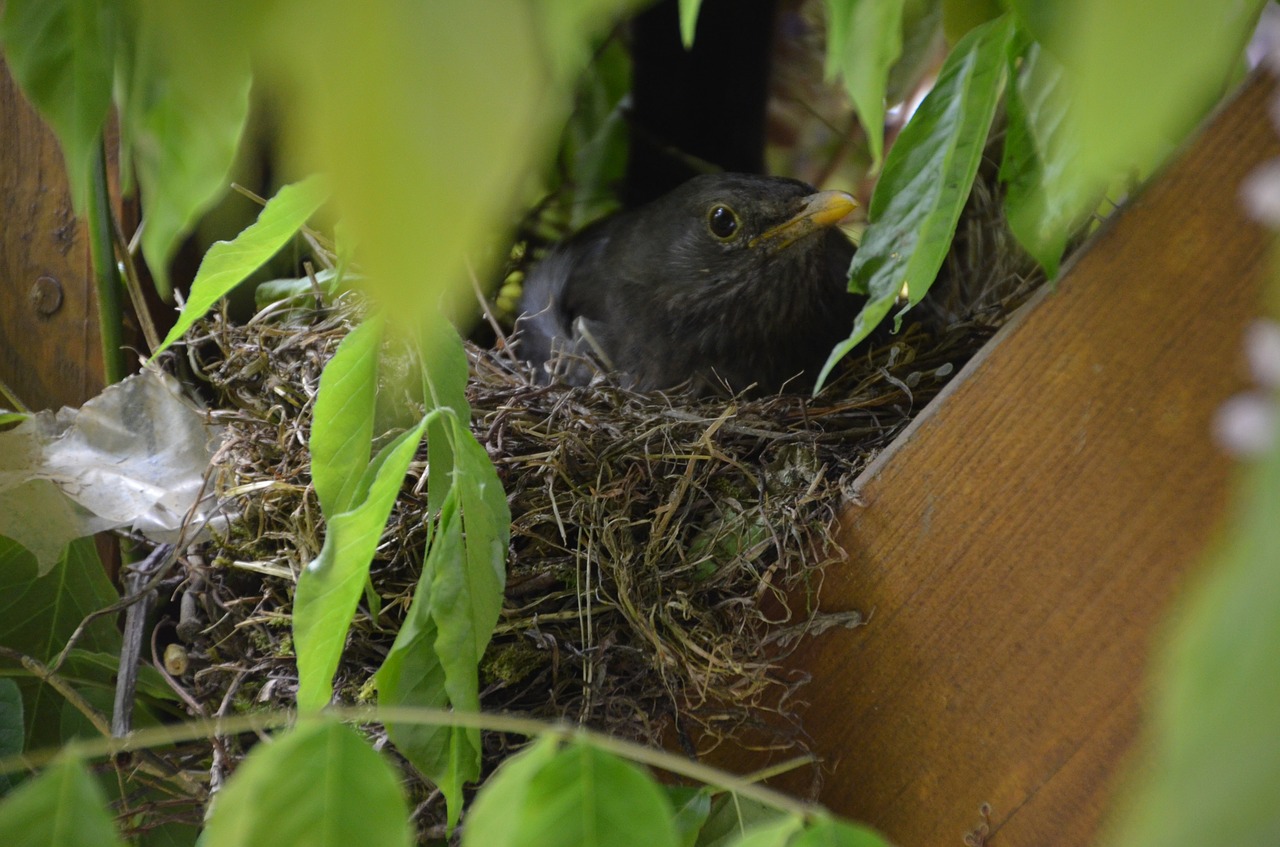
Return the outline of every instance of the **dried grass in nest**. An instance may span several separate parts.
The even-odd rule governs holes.
[[[820,614],[815,602],[825,569],[842,558],[830,535],[854,477],[953,376],[1038,282],[998,221],[999,196],[980,182],[932,305],[912,314],[924,317],[849,359],[836,382],[817,399],[797,396],[700,400],[660,393],[636,394],[605,382],[586,388],[535,385],[525,367],[501,353],[469,345],[473,431],[492,457],[509,498],[514,520],[505,606],[481,669],[483,708],[578,722],[650,744],[675,739],[699,754],[723,741],[803,750],[805,736],[794,711],[802,678],[782,663],[798,639],[832,625],[859,623],[857,610]],[[347,302],[332,308],[260,314],[243,326],[215,313],[188,336],[188,359],[214,395],[214,415],[231,434],[218,459],[220,492],[239,518],[229,536],[212,545],[205,563],[189,560],[189,580],[203,586],[205,627],[193,639],[191,693],[211,714],[293,703],[297,680],[288,625],[294,577],[320,549],[324,529],[308,473],[309,416],[322,367],[348,330],[355,309]],[[425,450],[413,466],[370,573],[382,607],[376,619],[362,603],[336,679],[343,700],[365,701],[371,676],[379,667],[412,596],[424,552]],[[489,765],[502,758],[506,739],[488,738]]]

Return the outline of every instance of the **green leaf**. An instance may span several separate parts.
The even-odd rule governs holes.
[[[941,70],[937,82],[890,151],[869,208],[870,223],[852,263],[850,289],[870,295],[856,321],[849,339],[836,346],[819,376],[819,388],[837,362],[872,331],[889,312],[905,283],[909,292],[909,306],[919,302],[933,282],[950,247],[962,209],[967,201],[1005,81],[1008,49],[1016,30],[1008,14],[972,30],[951,52]]]
[[[453,426],[449,434],[455,462],[452,485],[444,498],[438,524],[424,560],[422,574],[405,621],[377,677],[380,704],[443,707],[472,712],[479,710],[479,664],[501,610],[510,519],[505,495],[487,453],[457,416],[441,414]],[[463,783],[477,779],[480,772],[480,739],[478,729],[388,725],[391,738],[404,755],[441,788],[448,801],[450,827],[456,822],[461,804]]]
[[[713,797],[710,813],[700,832],[696,843],[697,847],[725,847],[736,842],[747,832],[765,825],[787,822],[790,818],[789,814],[758,801],[726,792]]]
[[[1005,212],[1011,230],[1025,249],[1039,262],[1051,279],[1057,276],[1059,264],[1069,238],[1087,219],[1100,200],[1099,195],[1077,193],[1081,186],[1073,180],[1071,172],[1079,153],[1074,137],[1066,129],[1066,103],[1061,93],[1067,84],[1061,66],[1040,45],[1032,43],[1021,58],[1021,71],[1007,98],[1007,130],[1000,176],[1007,185]]]
[[[1070,170],[1072,194],[1087,196],[1104,192],[1116,179],[1147,175],[1169,154],[1225,92],[1265,4],[1264,0],[1171,0],[1158,5],[1108,0],[1081,0],[1068,4],[1018,3],[1022,6],[1059,7],[1047,12],[1038,8],[1028,15],[1037,33],[1067,68],[1071,93],[1067,124],[1078,150]]]
[[[809,823],[801,834],[790,842],[790,847],[890,847],[889,843],[881,836],[871,829],[836,819],[825,814]]]
[[[282,187],[264,207],[255,222],[230,241],[216,242],[207,252],[191,285],[190,293],[178,320],[155,353],[159,353],[180,337],[221,299],[279,251],[297,232],[326,199],[327,190],[320,178],[313,176],[301,182]]]
[[[669,800],[675,810],[673,821],[680,847],[694,847],[697,843],[700,834],[709,817],[711,806],[711,789],[707,787],[695,788],[677,785],[667,785],[666,789]]]
[[[43,662],[61,651],[67,640],[88,614],[116,602],[120,597],[107,578],[91,538],[77,540],[68,545],[54,568],[43,576],[37,577],[37,563],[31,554],[11,539],[0,537],[0,643]],[[31,678],[19,680],[24,696],[29,748],[52,745],[58,742],[62,699],[53,689]],[[121,641],[110,616],[104,616],[89,624],[78,643],[82,649],[118,655]]]
[[[679,0],[678,6],[680,31],[682,43],[686,50],[691,48],[695,39],[697,21],[700,8],[701,0]]]
[[[792,843],[794,836],[803,830],[804,824],[803,819],[794,815],[789,815],[781,819],[758,824],[739,837],[726,843],[729,847],[784,847]]]
[[[1245,469],[1234,492],[1234,511],[1223,539],[1205,562],[1207,571],[1180,609],[1171,638],[1158,663],[1153,713],[1144,740],[1136,789],[1105,843],[1125,847],[1187,847],[1210,844],[1263,847],[1280,843],[1280,818],[1275,801],[1280,791],[1280,609],[1280,460],[1280,442],[1263,459]]]
[[[600,750],[584,740],[574,740],[558,752],[544,739],[502,767],[484,788],[470,814],[463,835],[463,847],[539,847],[568,844],[586,847],[673,847],[678,843],[669,803],[657,783],[638,767]]]
[[[100,149],[102,130],[110,108],[115,36],[119,11],[116,0],[8,0],[0,17],[0,41],[4,42],[5,60],[15,80],[57,134],[64,153],[74,210],[82,214],[88,201],[93,163]]]
[[[22,697],[18,686],[12,679],[0,678],[0,759],[19,754],[23,751],[25,734]],[[0,796],[6,794],[14,785],[13,778],[10,774],[0,773]]]
[[[408,810],[396,770],[353,729],[329,720],[310,720],[253,749],[217,796],[202,843],[206,847],[350,847],[354,845],[408,845],[413,843]]]
[[[415,429],[403,433],[381,450],[367,469],[359,488],[367,493],[352,508],[329,518],[325,540],[320,555],[302,571],[295,590],[293,621],[293,633],[299,672],[298,707],[304,711],[320,709],[332,699],[332,682],[355,609],[381,535],[427,423],[425,418]]]
[[[468,814],[467,825],[462,834],[462,847],[506,847],[526,843],[516,840],[524,823],[522,814],[529,804],[530,789],[537,774],[558,755],[560,743],[554,736],[547,735],[533,741],[528,747],[504,761],[480,789]]]
[[[879,168],[883,154],[883,142],[886,90],[890,69],[902,53],[903,17],[905,0],[826,0],[829,24],[826,63],[827,78],[842,77],[861,123],[866,133],[873,159],[873,170]]]
[[[138,5],[140,15],[125,54],[121,117],[122,133],[129,141],[141,194],[144,217],[141,247],[159,293],[166,300],[172,298],[168,267],[178,244],[198,219],[229,187],[229,175],[248,115],[251,78],[246,44],[248,32],[237,39],[210,37],[219,30],[219,5],[169,0],[145,0]]]
[[[470,409],[465,393],[469,375],[469,367],[460,336],[451,324],[437,312],[422,322],[417,336],[418,352],[423,371],[423,392],[428,409],[452,409],[454,419],[466,422],[470,417]],[[428,430],[428,508],[430,516],[438,515],[445,497],[451,489],[455,464],[453,441],[453,423],[446,415],[433,420]]]
[[[71,756],[62,756],[41,774],[18,788],[0,804],[0,843],[10,847],[124,847],[107,807],[107,798],[82,762]]]
[[[312,478],[323,515],[330,519],[352,508],[359,493],[360,482],[369,464],[372,446],[379,355],[383,336],[381,319],[373,318],[359,325],[344,338],[322,373],[314,409],[312,429],[309,442]]]

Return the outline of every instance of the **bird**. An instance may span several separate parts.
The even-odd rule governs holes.
[[[739,173],[699,175],[646,205],[599,220],[555,247],[527,275],[513,344],[518,357],[534,365],[539,380],[586,385],[600,372],[615,372],[623,386],[640,391],[685,388],[698,395],[767,394],[810,387],[833,346],[848,335],[863,298],[848,293],[848,269],[856,248],[836,225],[857,207],[855,199],[845,191],[819,191],[801,180]]]

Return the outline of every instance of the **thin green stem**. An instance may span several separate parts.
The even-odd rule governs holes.
[[[111,209],[107,178],[105,144],[100,140],[93,168],[91,188],[88,201],[88,223],[91,261],[97,289],[98,313],[105,379],[108,385],[122,380],[126,374],[126,361],[123,346],[123,328],[122,286],[113,248]]]

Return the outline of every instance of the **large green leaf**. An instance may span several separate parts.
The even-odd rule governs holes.
[[[162,298],[170,299],[169,263],[179,243],[201,215],[229,188],[229,175],[248,115],[251,76],[247,48],[249,32],[236,39],[211,37],[218,31],[222,4],[143,0],[132,37],[127,41],[122,63],[122,133],[129,143],[142,196],[143,217],[142,250]]]
[[[1068,82],[1059,63],[1037,43],[1031,43],[1021,58],[1021,70],[1007,97],[1007,130],[1000,176],[1006,182],[1005,213],[1011,229],[1024,248],[1039,262],[1051,279],[1055,276],[1068,239],[1086,220],[1101,198],[1097,193],[1080,193],[1083,187],[1071,176],[1079,151],[1075,136],[1067,130],[1066,100],[1062,94]]]
[[[555,845],[579,845],[583,847],[675,847],[677,841],[670,805],[656,782],[639,768],[599,749],[584,740],[576,740],[557,751],[553,740],[545,739],[505,763],[479,793],[463,833],[463,847],[551,847]]]
[[[376,845],[380,847],[406,847],[413,842],[406,804],[398,774],[355,730],[330,720],[310,720],[280,735],[270,744],[258,744],[242,762],[218,796],[201,843],[206,847],[350,847],[354,845]]]
[[[64,153],[74,208],[83,213],[89,196],[92,167],[100,149],[102,130],[110,108],[115,41],[120,6],[116,0],[8,0],[0,17],[0,37],[9,71],[57,134]]]
[[[373,318],[364,322],[345,337],[323,371],[314,407],[312,428],[309,441],[312,479],[323,514],[328,519],[352,508],[359,495],[360,482],[368,466],[371,457],[379,357],[383,336],[381,319]]]
[[[282,187],[264,207],[255,222],[230,241],[216,242],[206,253],[191,286],[190,293],[179,318],[155,353],[160,352],[181,336],[222,298],[264,264],[288,242],[325,200],[328,191],[319,177],[312,177],[301,182]]]
[[[0,804],[0,843],[10,847],[124,847],[107,806],[107,798],[82,762],[71,756],[62,756],[41,774],[18,788]]]
[[[299,672],[298,707],[304,711],[322,708],[332,697],[332,682],[361,591],[368,579],[369,567],[396,498],[427,423],[425,418],[417,427],[402,434],[382,449],[368,467],[359,486],[364,495],[347,511],[328,517],[326,535],[320,555],[303,569],[295,590],[293,617],[293,632]]]
[[[1048,204],[1070,206],[1072,196],[1096,196],[1120,179],[1147,175],[1168,155],[1221,96],[1240,65],[1243,50],[1265,4],[1265,0],[1172,0],[1158,5],[1110,0],[1079,0],[1070,4],[1020,0],[1013,4],[1033,35],[1064,64],[1070,91],[1063,131],[1072,134],[1071,145],[1077,149],[1064,181],[1045,185],[1067,192],[1067,199],[1049,198]]]
[[[1280,521],[1280,442],[1265,459],[1245,470],[1235,494],[1235,513],[1225,537],[1207,563],[1207,579],[1195,587],[1177,619],[1172,641],[1159,663],[1154,707],[1137,790],[1107,843],[1123,847],[1183,847],[1212,844],[1258,847],[1280,844],[1280,692]]]
[[[947,254],[976,173],[1007,74],[1007,53],[1016,28],[1008,14],[972,30],[949,54],[934,87],[892,147],[869,208],[870,223],[851,266],[851,290],[868,293],[869,299],[856,319],[850,338],[834,349],[820,376],[820,386],[835,363],[873,330],[888,313],[905,284],[910,306],[920,301],[933,282]]]
[[[884,121],[886,105],[886,89],[890,70],[901,54],[903,43],[903,16],[906,0],[826,0],[828,23],[826,73],[829,79],[838,75],[842,78],[867,136],[873,159],[873,169],[879,167],[883,153]]]
[[[802,833],[790,842],[790,847],[889,847],[888,842],[876,832],[865,827],[836,819],[827,815],[822,815],[809,822]]]

